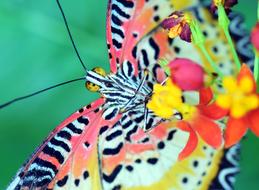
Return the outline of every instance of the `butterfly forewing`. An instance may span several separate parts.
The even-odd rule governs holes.
[[[155,1],[137,0],[139,1],[131,0],[113,0],[109,2],[107,14],[107,43],[109,52],[111,71],[116,72],[118,67],[122,62],[126,60],[130,61],[133,66],[136,67],[135,72],[138,69],[136,60],[132,54],[133,53],[129,53],[142,38],[159,24],[160,21],[171,13],[171,5],[170,1]]]

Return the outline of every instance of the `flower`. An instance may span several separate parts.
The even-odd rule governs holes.
[[[204,85],[204,78],[205,74],[203,69],[200,65],[189,59],[183,58],[176,58],[175,60],[171,61],[168,65],[169,69],[170,67],[171,78],[175,84],[176,84],[183,90],[197,90],[201,89]]]
[[[188,121],[181,121],[177,122],[177,127],[182,130],[188,132],[189,132],[189,138],[186,145],[182,151],[179,155],[178,159],[181,160],[189,156],[195,149],[197,145],[198,141],[198,135],[202,139],[209,145],[216,149],[217,148],[219,148],[222,144],[223,140],[222,136],[222,132],[219,126],[211,119],[201,114],[197,114],[192,120]]]
[[[177,36],[178,36],[183,40],[187,42],[191,42],[191,32],[189,24],[190,22],[190,17],[189,15],[179,11],[175,11],[167,18],[163,20],[163,21],[161,24],[163,28],[169,30],[169,32],[168,34],[170,38],[174,38]]]
[[[259,98],[256,92],[256,85],[252,73],[247,65],[243,64],[239,73],[236,79],[232,77],[225,77],[223,80],[223,86],[226,92],[219,94],[216,100],[216,104],[223,109],[227,110],[229,118],[228,119],[224,136],[225,140],[225,147],[229,147],[237,143],[245,134],[249,127],[255,135],[259,136]]]
[[[153,111],[156,115],[166,119],[168,119],[172,117],[174,113],[174,109],[179,108],[179,107],[182,103],[182,92],[180,88],[174,84],[172,82],[169,78],[164,85],[159,84],[155,84],[153,90],[153,94],[150,101],[148,102],[147,107]]]
[[[220,127],[207,115],[202,114],[202,111],[198,110],[204,106],[204,103],[208,104],[208,98],[211,94],[211,90],[202,90],[200,97],[200,106],[195,106],[185,103],[183,99],[183,93],[180,88],[171,81],[171,79],[168,79],[164,86],[160,84],[155,84],[153,94],[150,101],[147,103],[147,107],[151,110],[158,116],[176,123],[176,126],[181,130],[189,132],[190,135],[187,144],[179,156],[179,160],[183,159],[192,153],[195,149],[197,145],[198,139],[198,135],[208,144],[215,148],[219,148],[222,143],[222,133]]]
[[[223,8],[228,12],[230,11],[232,7],[238,3],[238,0],[213,0],[211,5],[211,9],[214,13],[217,9],[219,5],[220,7],[221,5],[225,7]]]
[[[257,22],[255,26],[252,30],[250,38],[251,38],[251,41],[257,52],[259,52],[259,22]]]
[[[213,96],[212,92],[210,88],[204,88],[199,91],[200,99],[200,104],[195,107],[197,111],[193,113],[192,116],[187,119],[185,118],[181,121],[177,122],[177,127],[184,131],[189,132],[190,135],[187,143],[185,147],[179,155],[179,160],[183,159],[190,155],[195,149],[198,143],[198,136],[200,136],[206,143],[214,148],[218,148],[222,145],[223,141],[223,137],[222,132],[219,126],[214,120],[218,120],[226,115],[226,111],[218,108],[215,104],[211,104],[211,99],[212,101]]]
[[[223,86],[226,92],[222,94],[219,94],[217,99],[216,102],[221,108],[229,110],[232,117],[237,118],[243,117],[246,113],[252,110],[257,108],[258,106],[259,101],[257,96],[253,91],[253,81],[249,79],[251,78],[246,77],[242,77],[238,82],[233,76],[228,76],[223,79]]]

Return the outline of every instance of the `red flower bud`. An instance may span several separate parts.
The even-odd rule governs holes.
[[[184,58],[176,58],[175,60],[171,61],[168,65],[169,69],[170,67],[171,74],[171,78],[175,84],[176,83],[182,90],[197,90],[201,89],[204,85],[204,76],[205,74],[203,68],[198,64],[191,60]]]
[[[251,41],[257,52],[259,52],[259,22],[257,22],[257,23],[253,29],[252,28],[251,37]]]

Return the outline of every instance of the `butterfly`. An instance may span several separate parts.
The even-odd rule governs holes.
[[[134,190],[145,189],[231,189],[234,175],[238,172],[237,153],[240,147],[236,146],[227,150],[214,150],[199,139],[199,146],[190,157],[182,161],[178,161],[177,158],[187,142],[188,134],[173,127],[164,126],[164,121],[153,114],[145,105],[150,94],[154,83],[161,83],[167,76],[157,63],[159,58],[173,59],[177,57],[186,57],[199,62],[206,62],[201,52],[192,44],[186,44],[178,39],[169,39],[166,33],[160,26],[160,22],[174,11],[175,7],[191,11],[199,21],[207,41],[206,45],[216,61],[222,68],[223,72],[228,73],[232,72],[231,62],[222,32],[216,27],[216,23],[203,2],[194,0],[186,2],[145,0],[109,0],[107,14],[107,43],[110,61],[111,74],[105,75],[101,69],[88,70],[85,76],[88,88],[99,91],[101,95],[99,99],[77,111],[56,127],[19,170],[7,189],[97,189],[130,189]],[[231,32],[239,31],[239,15],[232,14]],[[245,40],[245,33],[236,33],[236,41]],[[243,56],[244,61],[250,60],[240,45],[239,49]]]

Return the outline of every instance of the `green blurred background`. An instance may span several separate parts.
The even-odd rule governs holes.
[[[84,72],[78,61],[72,48],[59,11],[54,0],[0,0],[0,103],[7,101],[11,99],[57,83],[79,77],[84,76]],[[0,111],[0,189],[4,189],[17,170],[33,151],[56,125],[57,125],[71,113],[95,99],[97,95],[86,91],[84,87],[84,82],[80,81],[45,93],[8,107]],[[80,53],[89,68],[99,65],[109,71],[108,59],[105,40],[105,27],[106,1],[86,0],[77,0],[75,1],[63,0],[62,3]],[[259,189],[259,140],[252,135],[250,133],[242,143],[241,164],[241,173],[237,176],[236,190],[242,190],[248,189],[250,190]],[[256,20],[256,0],[240,0],[239,5],[235,9],[243,13],[246,18],[248,29],[252,27]]]

